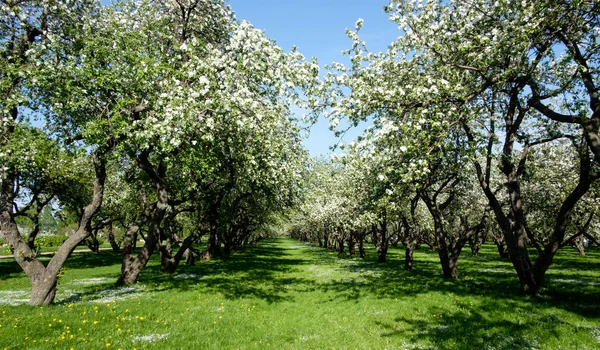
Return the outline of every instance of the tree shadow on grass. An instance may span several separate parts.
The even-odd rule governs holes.
[[[295,288],[306,287],[314,283],[312,280],[289,276],[297,271],[300,265],[307,264],[306,260],[294,258],[288,254],[286,249],[281,248],[275,244],[265,242],[258,246],[210,261],[202,261],[193,266],[181,265],[174,275],[161,273],[158,265],[148,267],[140,277],[140,282],[152,286],[156,290],[175,290],[179,291],[198,290],[204,290],[212,293],[219,292],[229,299],[250,298],[258,298],[270,303],[286,301],[294,301],[290,291]]]
[[[430,343],[437,349],[483,349],[488,348],[508,350],[537,348],[540,344],[535,344],[535,333],[540,326],[544,327],[545,336],[560,337],[558,330],[562,323],[559,319],[548,316],[539,317],[535,319],[507,319],[500,315],[512,314],[522,306],[519,302],[511,302],[506,300],[501,303],[494,302],[474,307],[463,307],[460,311],[450,312],[442,308],[433,308],[428,310],[427,314],[417,314],[415,309],[413,317],[402,316],[394,318],[392,322],[375,322],[384,329],[380,337],[388,337],[409,343]],[[492,320],[488,315],[496,315]]]
[[[487,247],[479,256],[473,257],[466,255],[459,262],[459,280],[444,279],[441,275],[440,266],[436,253],[426,249],[419,250],[414,271],[406,271],[402,269],[401,249],[390,250],[388,262],[379,264],[373,260],[364,260],[356,259],[355,263],[340,268],[349,273],[349,277],[333,280],[319,285],[323,290],[333,295],[332,299],[357,301],[362,297],[368,296],[378,298],[409,299],[432,291],[446,295],[462,297],[477,296],[504,302],[516,302],[544,307],[557,307],[587,317],[600,317],[600,280],[590,276],[571,272],[567,270],[585,271],[577,258],[562,257],[562,264],[556,264],[548,275],[546,285],[539,298],[530,298],[520,294],[518,280],[510,262],[501,260],[495,251]],[[325,254],[334,256],[338,253],[325,250]],[[597,260],[590,260],[591,265],[598,264]]]

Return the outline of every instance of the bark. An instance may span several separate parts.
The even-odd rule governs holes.
[[[108,240],[110,244],[113,251],[117,253],[120,252],[120,247],[118,243],[116,242],[115,237],[115,233],[114,233],[112,224],[109,224],[107,228],[108,230]]]
[[[338,247],[339,254],[344,253],[345,248],[344,241],[343,237],[341,237],[337,239]]]
[[[387,254],[389,241],[387,235],[387,218],[386,213],[384,210],[381,220],[380,224],[381,228],[381,234],[378,240],[378,244],[376,249],[378,257],[378,262],[381,263],[386,262],[387,258]]]
[[[586,257],[585,256],[584,237],[582,235],[575,240],[575,246],[579,254],[579,256],[584,257]]]
[[[362,234],[360,234],[358,239],[359,247],[359,253],[361,258],[365,258],[366,256],[366,252],[364,246],[364,235]]]
[[[407,270],[412,270],[413,266],[414,258],[414,246],[410,245],[407,245],[405,249],[405,262],[404,269]]]
[[[30,279],[32,286],[32,291],[29,303],[36,306],[47,305],[53,302],[56,294],[58,276],[66,260],[72,252],[90,233],[91,221],[101,206],[103,198],[106,175],[105,162],[97,153],[93,157],[96,176],[94,183],[94,189],[91,203],[85,207],[79,221],[79,225],[77,231],[72,235],[61,245],[56,253],[46,267],[33,255],[28,245],[20,237],[14,220],[7,225],[3,224],[7,214],[10,221],[10,212],[6,213],[6,207],[2,211],[2,231],[4,232],[8,242],[14,247],[13,252],[16,261],[23,269]]]
[[[356,254],[356,250],[354,234],[353,232],[350,236],[348,240],[348,245],[349,253],[352,257],[353,256]]]
[[[217,257],[221,255],[221,245],[219,241],[218,236],[217,228],[213,227],[210,232],[207,249],[207,253],[209,254],[210,258]]]
[[[139,167],[148,174],[155,186],[158,199],[148,223],[148,233],[144,245],[140,250],[138,254],[133,260],[129,259],[123,259],[121,274],[116,284],[125,285],[135,283],[142,272],[160,241],[161,224],[169,207],[167,186],[164,179],[165,175],[165,168],[160,164],[156,170],[149,161],[147,154],[142,154],[137,159]]]
[[[196,258],[195,257],[195,252],[190,249],[186,249],[185,252],[184,257],[185,255],[185,261],[186,265],[194,265],[195,263]]]
[[[431,199],[425,191],[420,195],[427,207],[431,215],[434,222],[434,234],[436,246],[442,269],[443,276],[446,278],[456,279],[458,275],[455,263],[451,263],[449,254],[448,253],[448,244],[447,244],[444,230],[443,215],[437,204],[435,202],[435,197]]]
[[[497,247],[498,252],[500,256],[500,258],[504,259],[508,259],[509,258],[509,254],[508,250],[504,245],[504,238],[502,237],[498,238],[494,238],[494,242]]]
[[[578,184],[562,203],[554,225],[553,231],[547,244],[542,249],[537,242],[533,242],[538,250],[538,256],[535,262],[531,261],[527,248],[527,227],[523,207],[520,189],[520,181],[528,155],[529,144],[525,145],[518,164],[513,163],[513,148],[517,131],[526,113],[524,109],[516,110],[519,104],[518,95],[523,86],[516,86],[511,89],[509,106],[504,118],[506,126],[500,169],[505,175],[507,180],[506,185],[509,197],[511,221],[504,213],[498,199],[489,186],[494,128],[492,118],[486,160],[485,175],[480,162],[473,161],[480,184],[487,198],[502,232],[509,252],[509,256],[518,276],[522,293],[537,297],[543,284],[545,275],[557,251],[562,245],[571,212],[576,204],[589,189],[591,183],[597,179],[597,174],[590,173],[590,161],[588,144],[584,142],[578,146],[580,166]],[[468,127],[463,126],[469,138],[473,141],[473,136]]]
[[[93,253],[98,254],[99,252],[99,242],[97,236],[98,233],[97,230],[93,230],[91,235],[83,241],[86,245]]]

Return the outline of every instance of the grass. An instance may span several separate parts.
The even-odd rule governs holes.
[[[158,260],[153,260],[136,285],[123,288],[113,286],[119,274],[119,256],[109,251],[98,254],[79,254],[71,257],[60,281],[56,305],[41,308],[24,305],[28,297],[29,282],[11,259],[0,260],[0,349],[107,349],[428,349],[596,349],[600,347],[600,251],[592,249],[584,259],[570,249],[561,250],[548,274],[546,287],[541,298],[535,299],[519,296],[516,276],[509,262],[499,260],[494,246],[483,246],[479,257],[470,257],[466,252],[459,262],[460,280],[454,281],[442,280],[436,254],[424,248],[415,253],[415,272],[402,271],[402,249],[391,249],[389,263],[376,264],[373,248],[365,261],[288,239],[279,239],[266,242],[224,259],[184,266],[174,275],[160,274]]]

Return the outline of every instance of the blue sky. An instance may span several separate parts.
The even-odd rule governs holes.
[[[228,0],[239,20],[245,19],[250,22],[256,27],[264,30],[267,36],[275,40],[285,51],[289,51],[293,45],[298,46],[299,50],[308,58],[317,56],[320,66],[334,62],[348,63],[348,59],[341,55],[341,51],[350,48],[351,43],[345,34],[345,28],[353,28],[357,18],[364,18],[364,25],[361,31],[361,37],[366,43],[370,51],[383,51],[400,33],[394,24],[389,21],[387,16],[383,11],[383,6],[387,5],[387,0]],[[311,128],[310,137],[304,142],[311,155],[316,156],[328,153],[330,145],[335,144],[337,140],[328,128],[328,121],[321,120]],[[347,134],[344,142],[350,141],[359,131]]]

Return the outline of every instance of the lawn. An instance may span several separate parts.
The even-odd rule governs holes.
[[[120,270],[119,255],[106,250],[97,254],[78,254],[71,257],[60,280],[57,304],[49,307],[27,307],[29,282],[12,259],[0,259],[0,349],[263,349],[600,349],[600,250],[591,250],[582,259],[570,247],[561,251],[548,274],[542,297],[535,299],[519,296],[516,275],[509,262],[499,260],[494,246],[483,246],[479,257],[471,257],[467,248],[459,262],[460,280],[450,281],[442,279],[436,254],[425,248],[415,253],[415,272],[402,271],[403,249],[391,249],[389,263],[377,264],[372,248],[367,259],[353,258],[294,240],[283,238],[267,241],[225,259],[200,262],[195,266],[182,266],[174,276],[160,273],[157,259],[153,260],[136,285],[120,288],[114,286]]]

